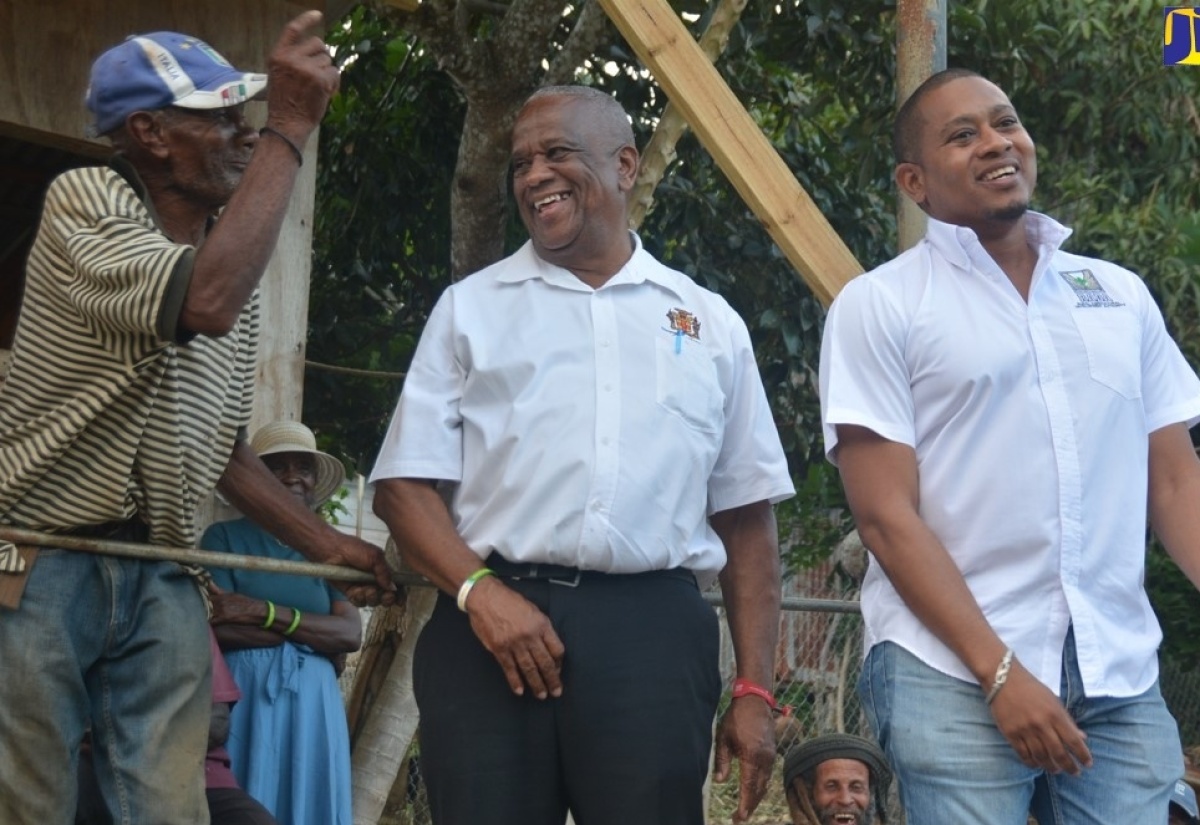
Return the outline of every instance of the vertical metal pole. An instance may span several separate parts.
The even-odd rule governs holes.
[[[946,68],[946,0],[897,0],[897,109],[921,83],[932,74]],[[900,252],[920,241],[924,234],[926,224],[924,212],[903,194],[898,194],[899,202],[897,214]]]

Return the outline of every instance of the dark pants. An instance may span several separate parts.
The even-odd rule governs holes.
[[[703,825],[702,789],[708,770],[713,720],[720,693],[718,619],[693,582],[673,571],[631,576],[585,575],[576,588],[545,580],[504,580],[547,614],[565,647],[562,697],[545,700],[512,694],[495,659],[483,648],[452,599],[443,595],[418,642],[414,664],[414,689],[421,716],[421,758],[434,822],[440,825],[563,825],[568,807],[578,825]]]
[[[249,796],[247,792],[239,788],[211,788],[206,791],[212,825],[277,825],[275,818],[256,800]]]

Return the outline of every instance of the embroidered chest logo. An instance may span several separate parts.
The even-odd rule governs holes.
[[[678,335],[686,335],[692,339],[699,340],[701,323],[693,313],[680,308],[673,308],[665,314],[670,322],[670,330]]]
[[[683,336],[686,336],[699,342],[701,323],[698,318],[692,313],[681,308],[673,308],[667,312],[666,316],[670,322],[670,330],[674,335],[674,350],[677,355],[681,352]]]
[[[1123,306],[1125,304],[1113,300],[1099,283],[1091,271],[1085,270],[1059,272],[1060,276],[1074,291],[1078,302],[1075,308],[1107,308]]]

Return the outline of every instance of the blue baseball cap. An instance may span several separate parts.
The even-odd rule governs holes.
[[[1177,806],[1189,816],[1192,822],[1196,822],[1200,815],[1195,792],[1189,784],[1182,780],[1177,780],[1171,795],[1170,804]]]
[[[133,35],[104,53],[94,62],[85,101],[95,120],[88,130],[89,136],[104,135],[123,125],[128,115],[137,111],[153,111],[172,106],[191,109],[210,110],[242,104],[263,91],[267,84],[267,75],[236,70],[226,59],[204,42],[194,37],[174,32],[156,32],[151,34]]]

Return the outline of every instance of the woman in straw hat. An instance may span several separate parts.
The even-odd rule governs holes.
[[[346,654],[360,648],[361,626],[358,610],[322,579],[257,571],[213,569],[213,577],[219,593],[213,599],[213,627],[243,696],[232,712],[228,748],[236,778],[249,793],[265,805],[283,825],[351,825],[349,736],[337,677]],[[317,449],[312,430],[297,422],[279,421],[263,426],[254,436],[250,445],[286,488],[315,510],[330,497],[344,480],[343,466],[332,456]],[[211,525],[200,542],[203,549],[300,561],[303,557],[245,518]]]

